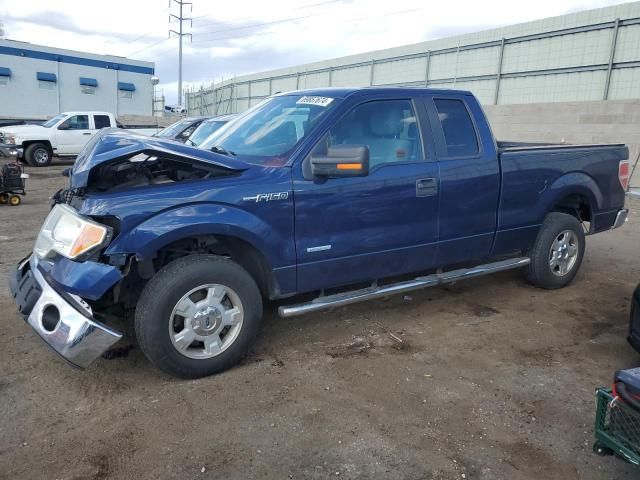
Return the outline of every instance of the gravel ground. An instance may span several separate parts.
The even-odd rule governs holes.
[[[634,221],[640,209],[640,198],[629,198],[632,220],[622,229],[589,238],[585,261],[574,285],[559,291],[543,291],[527,286],[519,272],[509,272],[294,319],[278,319],[275,304],[267,306],[263,331],[253,353],[238,367],[217,376],[194,381],[179,381],[154,370],[137,348],[126,357],[99,361],[85,371],[74,370],[54,356],[18,316],[7,291],[7,274],[29,250],[48,209],[50,195],[65,184],[61,164],[45,169],[31,169],[27,196],[21,207],[0,206],[0,366],[0,479],[217,478],[322,479],[326,478],[443,479],[637,479],[640,470],[617,459],[592,454],[595,386],[609,384],[615,370],[639,365],[640,356],[625,343],[630,295],[640,276],[639,250],[640,226]]]

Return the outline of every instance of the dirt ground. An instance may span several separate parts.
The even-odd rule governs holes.
[[[560,291],[542,291],[527,285],[519,272],[509,272],[332,311],[286,320],[276,316],[276,305],[268,305],[263,331],[253,353],[239,366],[223,374],[195,381],[179,381],[156,371],[136,348],[126,358],[100,360],[85,371],[73,370],[50,352],[18,315],[8,293],[7,276],[15,263],[29,252],[49,205],[48,197],[65,183],[60,166],[32,170],[23,206],[0,208],[0,479],[212,479],[216,478],[323,479],[330,477],[352,479],[638,479],[640,469],[615,458],[592,454],[595,386],[609,384],[615,370],[639,365],[640,356],[626,342],[630,296],[640,277],[640,224],[635,220],[640,210],[640,198],[628,198],[632,218],[624,228],[588,238],[584,265],[573,285]]]

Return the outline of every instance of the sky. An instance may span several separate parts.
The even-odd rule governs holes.
[[[184,32],[192,33],[192,38],[184,37],[183,58],[183,85],[195,88],[235,76],[455,35],[625,2],[613,0],[516,0],[508,1],[488,0],[435,2],[426,0],[229,0],[223,1],[191,0],[192,6],[185,5],[183,15],[193,19],[183,23]],[[177,104],[178,62],[178,38],[168,35],[169,29],[178,30],[179,24],[169,14],[178,14],[178,6],[174,0],[0,0],[0,21],[4,26],[5,38],[94,53],[115,55],[155,62],[160,91],[164,94],[168,104]]]

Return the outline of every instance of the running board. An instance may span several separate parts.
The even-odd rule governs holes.
[[[490,263],[471,268],[460,269],[418,277],[412,280],[384,286],[375,286],[348,292],[319,297],[309,302],[287,306],[280,306],[278,310],[280,316],[285,318],[342,306],[410,291],[450,283],[456,281],[526,266],[531,262],[527,256]]]

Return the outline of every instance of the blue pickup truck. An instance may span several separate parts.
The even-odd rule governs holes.
[[[287,317],[513,268],[523,268],[530,283],[543,288],[561,288],[573,281],[585,253],[585,236],[618,227],[626,221],[625,194],[629,175],[628,150],[624,145],[553,145],[496,142],[478,100],[469,92],[418,88],[353,88],[296,91],[269,97],[220,129],[198,148],[125,132],[105,131],[94,137],[77,159],[70,173],[70,185],[55,195],[55,204],[40,231],[32,253],[19,264],[9,283],[18,308],[31,327],[58,353],[76,366],[86,367],[123,337],[110,321],[115,315],[133,321],[138,344],[150,361],[167,373],[184,378],[200,377],[229,369],[245,355],[260,329],[264,300],[278,300],[280,315]],[[304,300],[291,298],[305,292]]]

